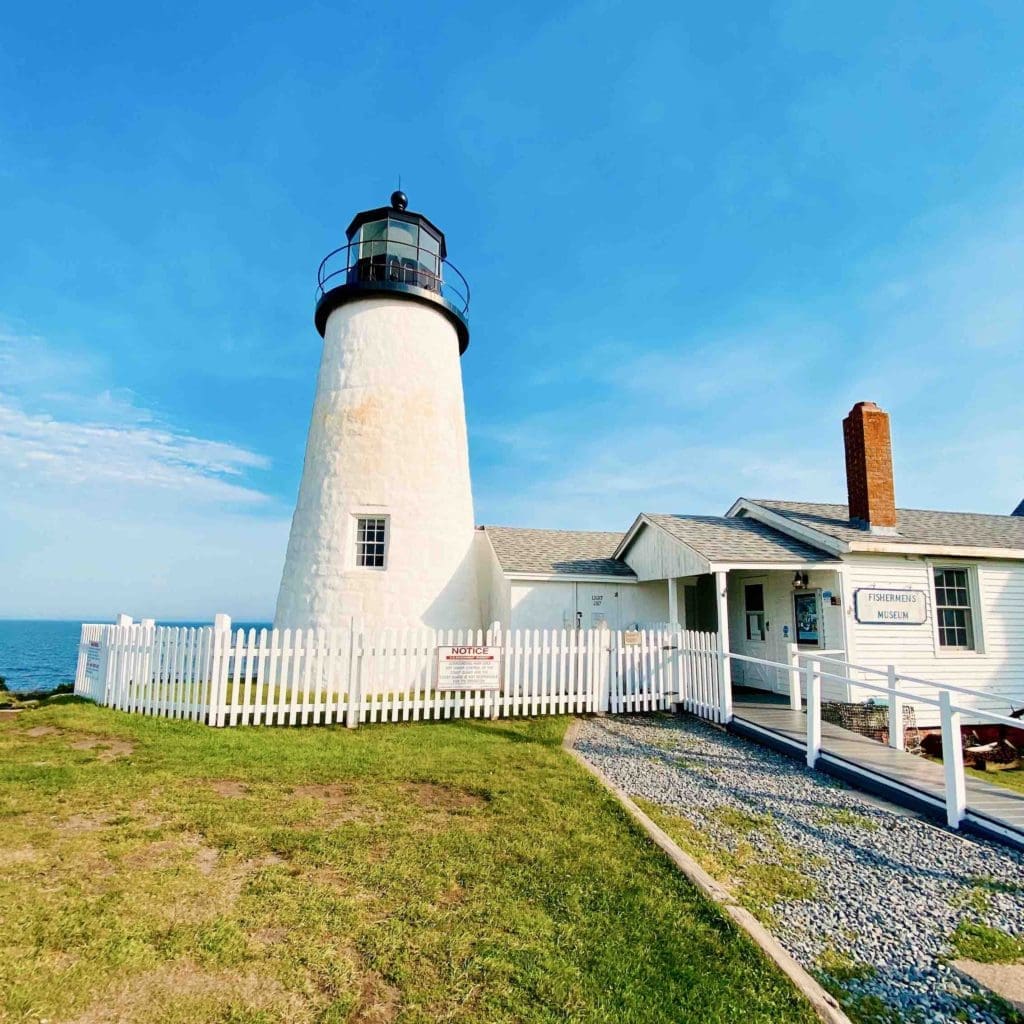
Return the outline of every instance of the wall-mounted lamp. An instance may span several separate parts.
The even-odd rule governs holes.
[[[807,588],[809,579],[807,572],[801,573],[799,570],[795,572],[792,582],[793,589],[798,589]]]

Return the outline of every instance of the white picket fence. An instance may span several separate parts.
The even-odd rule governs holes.
[[[605,630],[491,630],[362,629],[355,625],[333,630],[236,630],[233,635],[226,615],[211,627],[156,626],[153,622],[82,626],[75,692],[102,704],[134,713],[204,722],[212,726],[346,724],[482,717],[490,718],[600,712],[621,713],[664,710],[676,703],[711,721],[725,721],[721,653],[716,635],[675,629],[616,632]],[[498,689],[458,691],[438,689],[438,646],[485,645],[500,648],[501,669]]]

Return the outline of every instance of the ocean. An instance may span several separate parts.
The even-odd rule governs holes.
[[[0,677],[5,678],[8,688],[13,691],[51,689],[60,684],[74,682],[81,622],[65,620],[58,621],[38,620],[0,620]],[[270,622],[240,622],[232,624],[233,628],[269,628]],[[161,622],[157,625],[191,626],[210,625],[210,622]]]

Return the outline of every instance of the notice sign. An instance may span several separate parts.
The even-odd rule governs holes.
[[[494,646],[439,646],[438,653],[437,689],[442,690],[498,690],[500,685],[502,647]]]
[[[99,683],[100,661],[100,645],[98,641],[90,641],[86,654],[85,677],[87,685],[91,686]]]
[[[626,630],[623,634],[623,646],[628,647],[633,647],[640,646],[642,639],[641,632],[638,630]]]
[[[855,614],[858,622],[868,624],[920,625],[927,621],[927,598],[923,591],[909,590],[862,588],[854,591]]]

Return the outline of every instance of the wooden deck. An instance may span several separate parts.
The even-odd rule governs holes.
[[[821,725],[821,756],[816,766],[854,785],[945,821],[945,788],[943,767],[939,763],[894,749],[853,732],[823,721]],[[794,756],[806,757],[806,714],[789,709],[788,701],[773,695],[744,693],[735,695],[733,731]],[[1024,795],[968,775],[966,779],[967,807],[967,826],[977,831],[1024,847]]]

